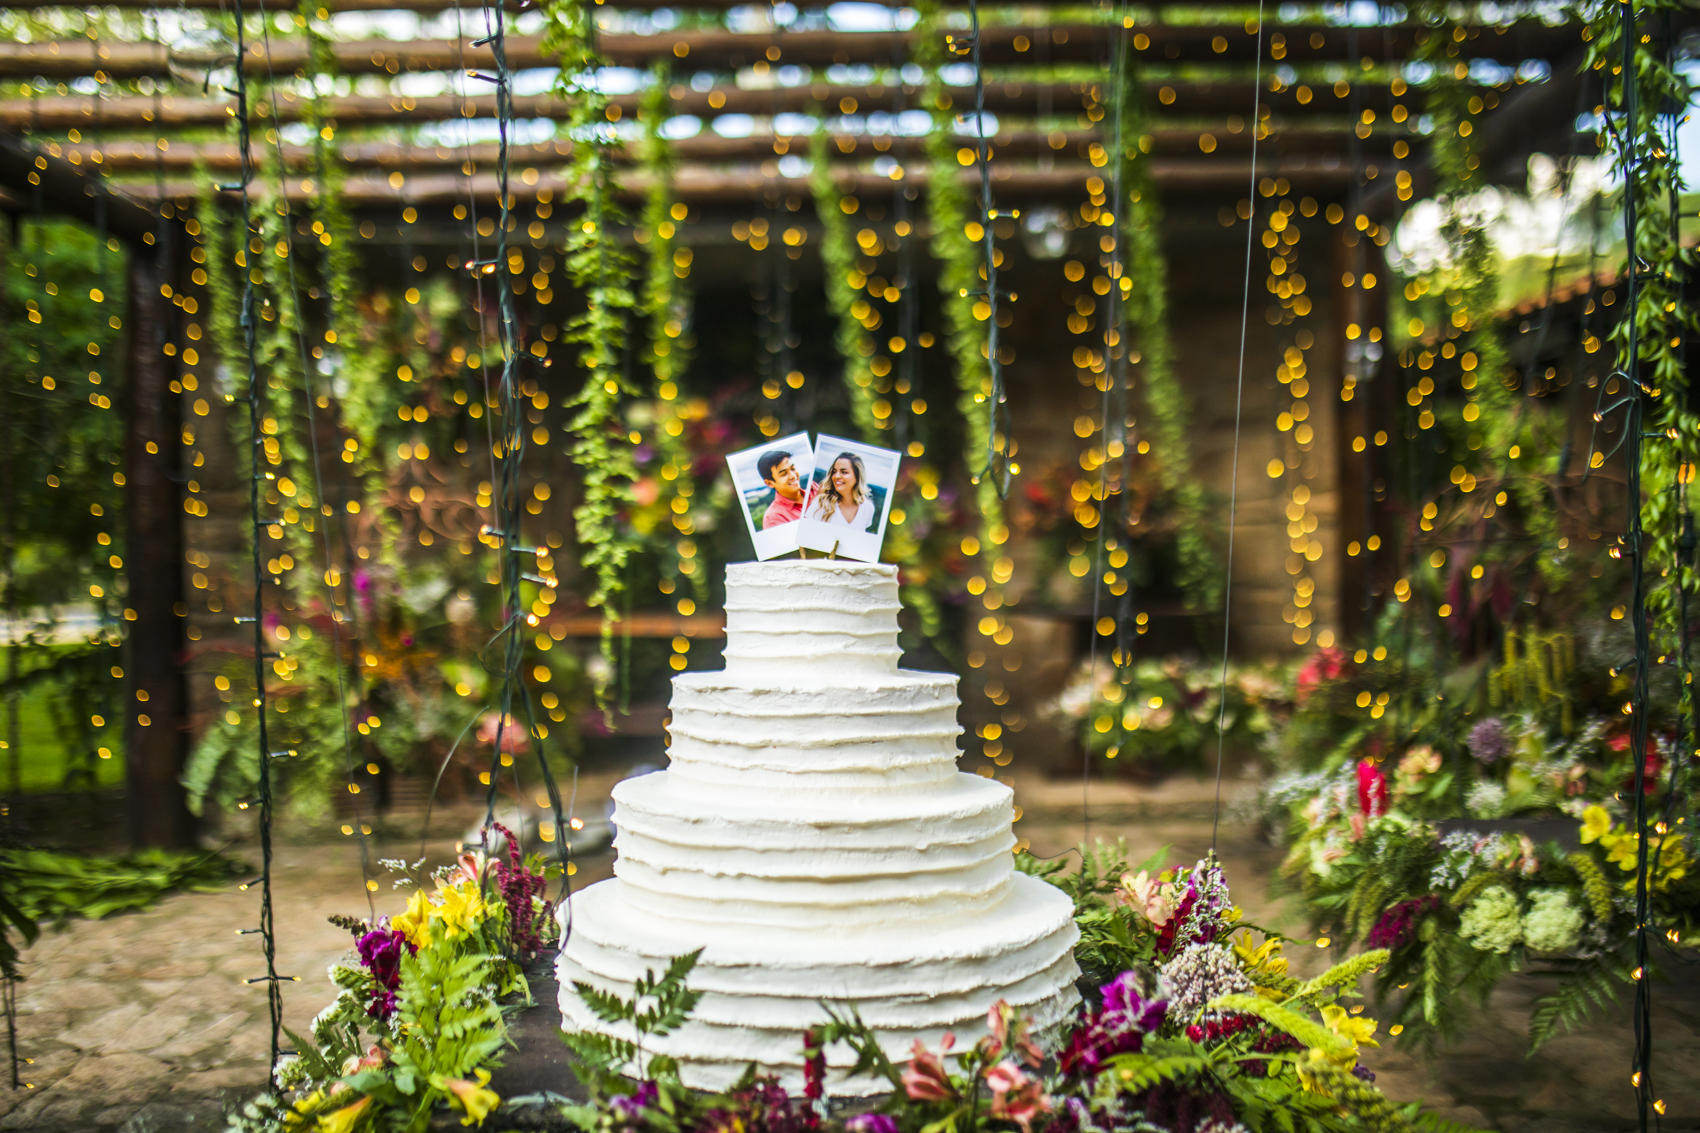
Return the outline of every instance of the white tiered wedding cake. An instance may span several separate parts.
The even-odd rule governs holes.
[[[669,770],[624,781],[616,787],[617,875],[573,897],[570,938],[558,965],[565,1028],[605,1030],[574,993],[574,980],[629,995],[634,980],[683,953],[705,949],[688,983],[704,994],[689,1024],[651,1045],[677,1059],[686,1085],[725,1089],[753,1060],[794,1086],[801,1080],[802,1032],[825,1019],[821,1001],[853,1003],[895,1060],[905,1060],[915,1037],[935,1048],[944,1031],[978,1034],[988,1007],[1000,998],[1031,1012],[1042,1027],[1062,1020],[1075,1005],[1072,904],[1058,889],[1012,869],[1012,792],[990,779],[957,772],[956,676],[898,670],[896,572],[893,566],[823,560],[786,560],[728,566],[726,670],[675,676]],[[835,1093],[869,1092],[881,1084],[832,1077]]]

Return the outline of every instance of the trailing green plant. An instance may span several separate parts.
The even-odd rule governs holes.
[[[1672,650],[1686,631],[1680,623],[1680,587],[1692,594],[1699,576],[1692,558],[1678,553],[1690,509],[1682,469],[1692,478],[1700,420],[1693,410],[1684,360],[1700,318],[1686,284],[1697,262],[1695,251],[1682,243],[1678,225],[1683,185],[1672,107],[1687,105],[1691,86],[1675,68],[1678,52],[1666,35],[1670,17],[1682,8],[1671,0],[1645,0],[1633,8],[1638,39],[1631,48],[1635,116],[1626,114],[1622,6],[1595,0],[1579,5],[1587,48],[1585,68],[1602,74],[1606,123],[1600,142],[1619,183],[1619,212],[1632,199],[1636,210],[1635,245],[1618,277],[1636,274],[1636,306],[1631,316],[1617,320],[1610,335],[1621,369],[1633,338],[1641,381],[1649,392],[1641,399],[1643,435],[1661,437],[1641,446],[1645,567],[1667,573],[1668,584],[1648,586],[1647,609]],[[1604,409],[1627,392],[1607,383],[1600,401]]]
[[[955,115],[952,98],[939,73],[945,61],[943,8],[934,0],[918,3],[914,60],[926,75],[921,104],[933,117],[925,142],[931,251],[937,264],[947,351],[955,366],[958,408],[964,425],[963,446],[970,468],[975,470],[973,500],[979,519],[978,534],[962,541],[962,552],[969,558],[982,557],[985,577],[996,580],[994,557],[1008,537],[998,477],[980,466],[995,446],[1001,452],[1008,439],[993,436],[990,375],[985,324],[991,308],[981,295],[986,287],[982,220],[957,174]]]
[[[585,309],[568,318],[562,341],[580,344],[578,362],[584,382],[568,403],[574,408],[571,455],[582,475],[582,498],[574,513],[580,560],[596,576],[588,604],[603,610],[602,649],[608,673],[616,672],[614,651],[615,603],[624,589],[624,571],[635,542],[621,514],[630,507],[636,471],[622,413],[623,400],[634,395],[621,366],[629,316],[637,305],[630,283],[632,264],[615,230],[624,220],[617,202],[612,150],[617,142],[607,119],[608,101],[594,80],[602,64],[593,9],[582,0],[552,0],[544,5],[543,50],[561,57],[555,90],[575,106],[569,129],[575,146],[570,194],[583,205],[583,212],[570,229],[565,248],[567,274],[585,296]],[[607,676],[597,677],[598,704],[607,712]]]
[[[1122,187],[1127,199],[1112,203],[1119,215],[1115,231],[1122,244],[1123,275],[1110,283],[1122,291],[1128,341],[1116,344],[1132,360],[1137,353],[1139,379],[1160,485],[1172,500],[1177,516],[1175,534],[1179,565],[1177,584],[1195,609],[1210,609],[1220,604],[1222,581],[1213,540],[1220,526],[1213,521],[1209,496],[1192,467],[1190,405],[1174,370],[1167,304],[1169,270],[1161,249],[1162,220],[1160,198],[1150,170],[1151,122],[1139,68],[1130,64],[1122,92],[1121,131],[1111,158],[1122,164]],[[1106,424],[1106,439],[1116,432]],[[1112,459],[1106,452],[1099,459]]]
[[[1444,512],[1424,511],[1422,530],[1444,529],[1452,521],[1468,527],[1498,513],[1496,526],[1515,524],[1524,538],[1546,549],[1557,546],[1560,535],[1554,487],[1563,428],[1519,389],[1522,379],[1507,350],[1502,325],[1498,251],[1490,235],[1491,205],[1477,147],[1478,116],[1499,97],[1472,84],[1459,44],[1475,30],[1442,4],[1425,2],[1414,11],[1421,23],[1415,56],[1431,68],[1424,90],[1430,157],[1442,219],[1439,233],[1446,252],[1425,278],[1412,279],[1404,291],[1409,310],[1423,316],[1387,329],[1388,339],[1409,342],[1401,357],[1407,370],[1414,362],[1434,384],[1456,383],[1463,396],[1456,422],[1435,402],[1415,393],[1407,436],[1429,431],[1454,467],[1449,483],[1426,488],[1424,505]],[[1489,541],[1466,552],[1490,565],[1527,561],[1548,584],[1561,584],[1573,568],[1561,554],[1527,555],[1519,549],[1523,540]],[[1385,244],[1385,235],[1363,217],[1351,218],[1362,238]],[[1483,507],[1481,501],[1503,489],[1512,502]]]
[[[694,336],[692,325],[693,296],[687,283],[692,255],[677,238],[689,210],[676,196],[674,148],[660,130],[669,116],[668,69],[659,63],[652,69],[650,86],[644,93],[640,114],[643,130],[641,170],[649,180],[640,232],[647,235],[648,261],[640,307],[649,323],[645,347],[654,381],[656,416],[652,435],[661,465],[662,492],[677,539],[686,539],[695,531],[689,512],[696,489],[692,455],[685,438],[681,384],[689,369]],[[675,541],[672,576],[688,575],[698,602],[707,601],[709,572]]]
[[[118,857],[85,857],[42,849],[0,848],[0,878],[4,878],[3,895],[13,909],[32,921],[50,921],[59,928],[73,918],[100,919],[115,913],[145,908],[172,891],[216,892],[247,867],[218,853],[181,853],[152,849]]]
[[[858,249],[849,215],[855,206],[839,188],[832,175],[825,115],[821,115],[810,142],[811,170],[809,181],[817,215],[822,225],[821,255],[828,306],[836,320],[834,335],[837,356],[843,367],[843,383],[850,402],[852,419],[864,440],[876,441],[880,423],[874,412],[874,377],[869,361],[874,352],[874,342],[853,309],[860,301],[851,277],[861,278],[856,265]]]

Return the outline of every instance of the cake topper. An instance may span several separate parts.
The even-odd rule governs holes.
[[[878,562],[901,461],[901,453],[822,433],[814,447],[813,470],[799,528],[799,547],[868,562]]]
[[[729,455],[727,460],[734,487],[740,501],[757,558],[764,560],[798,550],[800,524],[813,466],[813,451],[808,434],[803,432]]]
[[[806,549],[866,562],[878,562],[901,462],[900,452],[824,434],[813,445],[805,432],[730,454],[726,459],[758,560],[765,560],[796,551],[807,557]]]

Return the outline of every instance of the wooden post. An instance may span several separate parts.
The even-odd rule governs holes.
[[[181,445],[180,397],[173,389],[176,364],[162,349],[175,338],[177,311],[163,291],[176,281],[177,225],[158,224],[154,244],[132,243],[128,260],[128,373],[121,400],[125,427],[125,514],[127,534],[128,640],[125,691],[126,804],[129,839],[135,847],[192,848],[194,828],[181,781],[188,748],[187,694],[181,668],[186,639],[187,611],[183,593],[182,516],[178,485]]]
[[[1369,630],[1378,554],[1369,550],[1369,540],[1377,534],[1376,477],[1385,473],[1384,447],[1375,445],[1376,424],[1390,420],[1386,410],[1396,364],[1386,326],[1387,289],[1391,282],[1383,252],[1372,240],[1354,228],[1349,215],[1335,246],[1336,308],[1335,333],[1341,348],[1341,402],[1335,436],[1339,491],[1337,554],[1340,562],[1339,618],[1343,642]],[[1366,272],[1375,275],[1378,285],[1367,290],[1362,286]],[[1348,272],[1354,283],[1344,285]]]

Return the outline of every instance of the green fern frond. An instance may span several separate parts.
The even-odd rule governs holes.
[[[1377,949],[1351,957],[1317,977],[1300,985],[1291,998],[1296,1001],[1309,1001],[1331,988],[1353,989],[1364,975],[1372,972],[1386,964],[1390,957],[1389,950]]]
[[[1210,1065],[1210,1060],[1197,1056],[1168,1056],[1160,1057],[1144,1054],[1129,1054],[1112,1057],[1108,1062],[1111,1078],[1117,1089],[1126,1092],[1141,1092],[1159,1083],[1202,1074]]]
[[[1366,871],[1352,891],[1345,918],[1347,940],[1360,940],[1366,937],[1383,910],[1389,887],[1380,871]]]
[[[1298,1012],[1256,996],[1235,994],[1216,998],[1207,1005],[1210,1010],[1229,1011],[1256,1016],[1283,1031],[1308,1047],[1319,1048],[1334,1054],[1343,1054],[1351,1047],[1348,1041]]]
[[[1607,958],[1586,963],[1558,976],[1561,982],[1557,990],[1536,1000],[1530,1019],[1528,1057],[1532,1057],[1544,1043],[1557,1035],[1577,1029],[1597,1010],[1616,1002],[1620,983],[1628,982],[1628,973]]]

